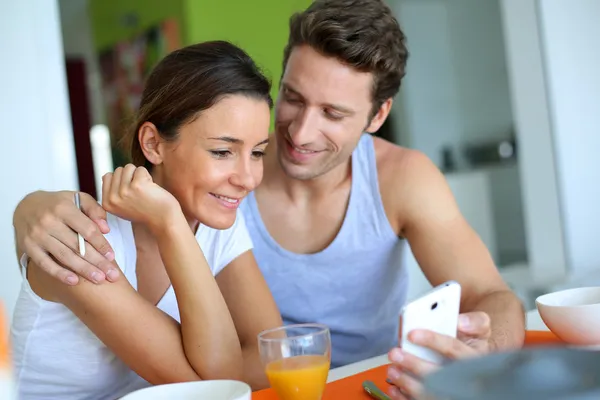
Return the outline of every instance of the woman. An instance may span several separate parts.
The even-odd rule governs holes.
[[[271,106],[270,85],[247,54],[227,42],[208,42],[187,47],[170,54],[158,64],[149,77],[143,93],[135,127],[130,133],[132,163],[103,178],[103,206],[109,213],[107,239],[115,251],[115,261],[125,278],[114,283],[97,285],[83,280],[76,286],[65,285],[52,278],[31,262],[27,267],[26,276],[14,313],[12,339],[20,399],[113,399],[150,384],[224,378],[246,380],[256,389],[267,385],[258,355],[256,335],[264,329],[281,325],[279,313],[251,253],[252,245],[241,214],[236,211],[240,202],[262,179],[262,157],[267,145]]]

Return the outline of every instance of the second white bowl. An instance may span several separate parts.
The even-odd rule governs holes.
[[[559,291],[540,296],[536,300],[536,305],[542,319],[550,330],[561,339],[568,343],[578,345],[600,345],[600,287],[585,287]]]

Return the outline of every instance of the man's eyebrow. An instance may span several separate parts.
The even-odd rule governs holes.
[[[348,107],[337,104],[330,103],[326,103],[322,105],[325,107],[330,108],[345,114],[351,115],[356,114],[354,110]],[[301,94],[287,83],[282,83],[282,86],[287,90],[298,96],[303,98],[302,94]]]
[[[300,93],[289,84],[284,82],[282,85],[284,88],[285,89],[289,91],[298,96],[303,97]]]
[[[356,112],[355,111],[347,107],[339,105],[333,104],[325,104],[326,107],[330,108],[345,114],[352,115]]]

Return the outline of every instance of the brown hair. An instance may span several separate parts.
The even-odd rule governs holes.
[[[290,30],[289,39],[284,51],[283,71],[294,46],[307,45],[326,56],[334,57],[359,71],[372,73],[374,78],[372,94],[373,109],[372,116],[376,113],[383,102],[397,94],[401,80],[404,76],[408,53],[405,43],[405,37],[390,9],[382,0],[316,0],[304,11],[293,15],[289,21]]]
[[[159,62],[148,77],[142,96],[135,122],[124,138],[129,147],[132,164],[150,169],[152,166],[143,154],[138,138],[138,131],[143,123],[150,122],[154,124],[164,140],[176,140],[180,126],[195,120],[199,113],[213,106],[225,96],[239,94],[266,101],[271,109],[273,104],[270,94],[271,83],[260,71],[249,55],[236,46],[225,41],[211,41],[188,46],[172,52]]]

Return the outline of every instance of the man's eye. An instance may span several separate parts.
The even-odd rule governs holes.
[[[328,118],[332,120],[337,121],[341,120],[345,117],[344,116],[332,111],[325,109],[324,112],[327,117]]]

